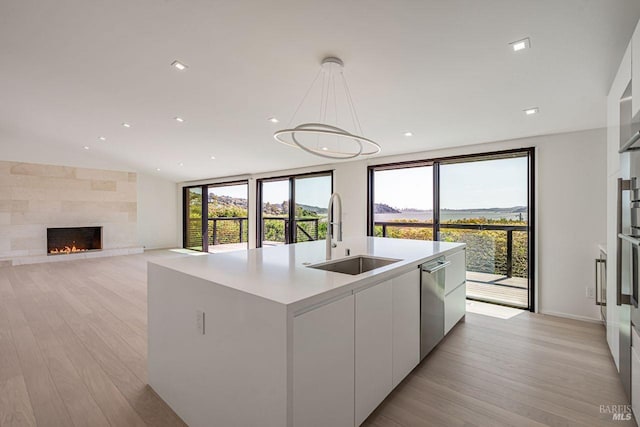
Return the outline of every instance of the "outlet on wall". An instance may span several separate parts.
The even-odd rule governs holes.
[[[196,317],[197,329],[200,334],[204,335],[205,333],[205,314],[202,310],[197,310],[196,313]]]
[[[586,290],[586,297],[589,298],[594,298],[595,296],[595,289],[592,287],[587,287]]]

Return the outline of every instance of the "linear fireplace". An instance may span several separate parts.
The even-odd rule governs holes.
[[[102,250],[102,227],[66,227],[64,228],[47,228],[47,255],[54,255],[67,254],[79,252]]]

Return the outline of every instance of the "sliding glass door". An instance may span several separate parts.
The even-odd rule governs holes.
[[[324,175],[320,176],[300,177],[293,179],[295,207],[294,218],[295,242],[301,242],[312,241],[326,238],[327,224],[327,204],[332,192],[332,179],[331,175]]]
[[[207,190],[208,200],[207,234],[208,238],[208,252],[216,253],[242,249],[248,249],[248,183],[243,181],[238,183],[209,185]]]
[[[437,159],[420,162],[369,167],[369,235],[385,237],[433,240],[467,243],[467,298],[529,309],[534,307],[533,294],[533,238],[533,148],[505,152]]]
[[[439,218],[440,240],[467,243],[467,298],[526,308],[529,306],[529,262],[528,249],[529,243],[528,202],[529,190],[528,156],[522,155],[517,157],[478,159],[448,163],[444,160],[440,166],[440,203]]]
[[[258,224],[258,245],[263,247],[302,242],[313,241],[326,238],[327,220],[327,204],[332,191],[332,173],[327,172],[258,180],[258,197],[260,201]]]
[[[198,187],[184,188],[184,242],[183,246],[188,249],[202,251],[204,246],[203,235],[203,187]]]
[[[248,249],[248,184],[245,180],[240,182],[192,186],[184,188],[184,239],[183,246],[188,249],[214,253],[245,249]]]
[[[400,168],[382,168],[374,170],[375,185],[373,187],[373,236],[427,240],[433,240],[434,235],[433,184],[433,165],[417,165]]]
[[[262,226],[261,241],[261,246],[273,246],[285,244],[290,242],[290,229],[289,225],[290,211],[289,207],[290,195],[290,186],[289,179],[280,179],[276,180],[259,182],[259,190],[262,202],[261,217],[259,222]]]

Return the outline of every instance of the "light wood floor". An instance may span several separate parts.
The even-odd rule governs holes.
[[[0,268],[0,426],[179,426],[184,424],[146,384],[146,260],[154,257],[181,256],[167,251],[155,251],[140,255]],[[626,424],[599,414],[599,405],[624,404],[623,393],[604,340],[603,328],[599,325],[525,313],[509,319],[501,319],[471,313],[393,393],[366,422],[368,427],[429,426],[520,426],[617,425]]]

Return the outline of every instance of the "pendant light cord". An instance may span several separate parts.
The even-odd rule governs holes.
[[[305,94],[295,111],[287,126],[290,127],[294,121],[295,118],[297,114],[307,98],[309,94],[313,88],[322,70],[319,70]]]
[[[349,107],[350,107],[352,116],[352,121],[355,117],[354,124],[354,128],[357,122],[357,131],[362,135],[364,135],[355,107],[348,84],[345,77],[343,72],[342,74],[342,78],[346,93]]]

